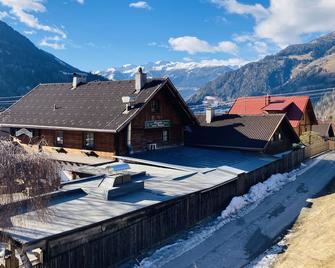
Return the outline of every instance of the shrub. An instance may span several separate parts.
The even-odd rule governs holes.
[[[56,162],[46,158],[43,154],[33,154],[25,152],[20,146],[15,144],[10,141],[0,140],[0,211],[1,215],[0,220],[0,228],[4,228],[10,226],[11,222],[10,218],[17,213],[17,211],[23,209],[23,204],[31,209],[38,211],[38,216],[43,218],[46,214],[47,202],[47,195],[44,194],[58,189],[60,184],[59,170],[59,166]]]
[[[300,137],[301,142],[306,145],[310,145],[324,142],[323,138],[316,132],[312,131],[307,131],[309,132],[304,132]]]

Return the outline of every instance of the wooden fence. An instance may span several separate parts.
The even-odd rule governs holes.
[[[265,180],[273,174],[287,172],[298,166],[306,157],[304,148],[290,153],[279,159],[251,172],[239,175],[236,179],[228,183],[221,184],[206,190],[199,191],[157,204],[98,223],[48,238],[44,243],[43,254],[43,264],[39,264],[34,268],[47,267],[53,268],[64,267],[78,268],[87,267],[115,267],[121,263],[137,256],[172,236],[192,226],[200,221],[221,211],[228,205],[232,197],[246,193],[252,185]]]
[[[325,142],[321,142],[313,144],[305,148],[305,158],[308,158],[317,155],[321,153],[329,150],[334,147],[334,142],[332,141],[323,141]]]

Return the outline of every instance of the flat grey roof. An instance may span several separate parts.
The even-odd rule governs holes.
[[[183,147],[147,153],[135,156],[145,159],[155,159],[158,166],[154,166],[135,163],[130,164],[130,171],[135,173],[146,171],[147,175],[137,180],[144,180],[145,189],[108,201],[103,196],[104,187],[99,187],[101,179],[80,182],[64,186],[63,191],[74,189],[82,189],[82,191],[73,192],[52,200],[50,205],[51,211],[49,219],[43,222],[37,216],[36,211],[30,211],[11,217],[13,226],[5,231],[23,243],[34,243],[34,241],[99,222],[164,201],[197,191],[206,189],[233,180],[239,173],[246,172],[264,165],[276,159],[275,157],[249,153],[241,153],[237,151],[223,151]],[[163,163],[177,164],[185,169],[165,168]],[[103,185],[108,185],[114,178],[106,178]],[[134,158],[134,162],[141,161]]]
[[[234,150],[210,149],[184,146],[182,147],[178,147],[153,151],[134,154],[128,159],[134,158],[140,160],[164,163],[186,169],[195,170],[202,172],[214,169],[230,169],[232,168],[237,169],[241,172],[248,172],[264,165],[274,160],[274,156],[256,153]]]

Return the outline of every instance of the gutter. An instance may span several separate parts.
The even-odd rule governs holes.
[[[13,127],[28,128],[37,129],[60,130],[65,130],[80,131],[97,132],[114,133],[118,132],[116,130],[102,129],[85,128],[71,127],[66,127],[52,126],[34,125],[15,124],[0,124],[0,127]]]

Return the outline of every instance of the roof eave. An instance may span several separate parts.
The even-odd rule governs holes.
[[[194,144],[194,146],[204,147],[213,148],[233,149],[242,150],[252,151],[257,152],[255,151],[260,152],[264,151],[266,147],[248,147],[234,146],[216,145],[210,145],[198,144]]]
[[[1,122],[0,127],[19,128],[39,129],[58,130],[66,130],[77,131],[96,132],[115,133],[116,133],[116,130],[110,129],[103,129],[87,128],[71,127],[51,126],[38,125],[18,124],[10,124],[2,123]]]

